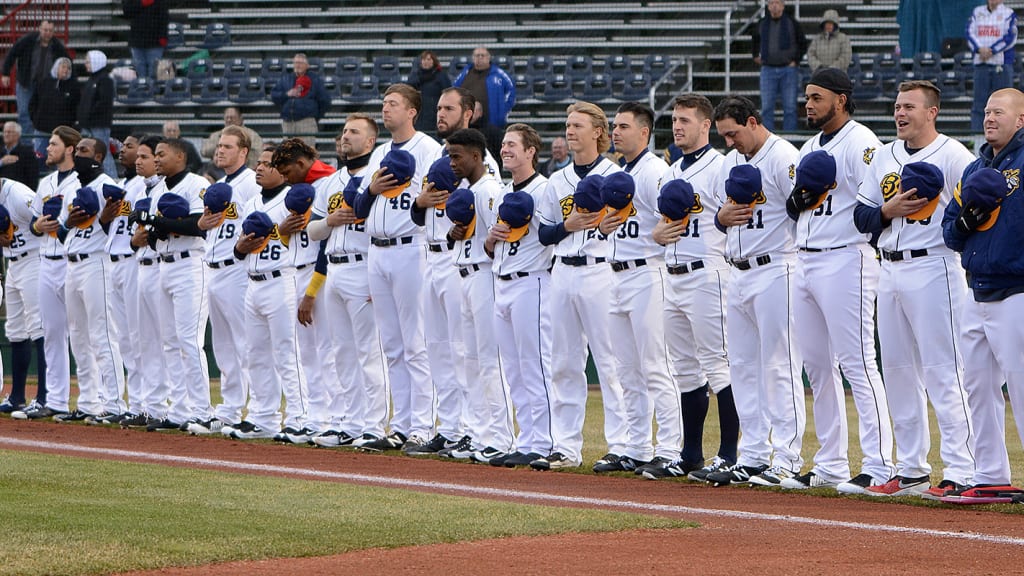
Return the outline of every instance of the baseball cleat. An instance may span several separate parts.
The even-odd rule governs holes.
[[[311,438],[317,433],[306,426],[300,429],[290,426],[284,428],[278,433],[274,435],[274,441],[299,445],[310,443]]]
[[[226,423],[217,418],[211,418],[208,420],[199,420],[189,421],[186,427],[188,432],[193,435],[207,435],[221,433]]]
[[[80,421],[84,421],[90,418],[96,418],[96,416],[77,409],[72,411],[53,416],[54,421],[63,423]]]
[[[403,451],[406,455],[413,456],[420,456],[435,455],[442,450],[455,445],[458,441],[452,441],[438,432],[430,441],[421,443],[420,445],[407,448],[403,445]]]
[[[962,489],[953,491],[939,498],[940,502],[955,504],[973,505],[978,504],[1019,503],[1024,503],[1024,490],[1010,485],[986,485],[967,486]]]
[[[11,402],[9,397],[5,397],[3,401],[4,402],[0,402],[0,413],[6,414],[10,414],[16,411],[23,410],[26,406],[25,402],[15,403]]]
[[[529,466],[531,462],[542,457],[539,453],[523,453],[518,451],[514,451],[501,457],[491,459],[489,463],[491,466],[511,468],[519,466]]]
[[[122,419],[120,423],[121,427],[126,429],[131,428],[144,428],[148,427],[152,423],[159,421],[145,414],[137,414],[128,416]]]
[[[789,479],[794,477],[794,473],[778,466],[773,466],[749,479],[749,483],[760,486],[771,487],[779,487],[783,479]]]
[[[530,462],[531,469],[540,470],[549,470],[578,467],[583,463],[572,459],[560,452],[555,452],[546,457],[540,458]]]
[[[769,468],[767,465],[759,465],[749,466],[737,464],[724,470],[712,473],[707,476],[707,482],[715,487],[733,484],[739,484],[748,483],[752,477],[762,473]]]
[[[884,484],[867,487],[864,493],[871,496],[882,497],[889,497],[915,495],[920,495],[926,492],[930,486],[930,480],[927,475],[919,477],[910,478],[897,475]]]
[[[369,452],[380,452],[388,450],[397,450],[401,448],[407,440],[406,436],[399,432],[393,432],[388,436],[364,443],[358,446],[359,449]]]
[[[260,439],[273,439],[276,434],[274,431],[263,428],[249,421],[243,420],[238,426],[234,427],[230,437],[241,440]]]
[[[866,494],[866,489],[870,486],[875,486],[880,483],[867,473],[862,473],[846,481],[839,483],[836,487],[837,492],[844,494]]]
[[[172,421],[166,418],[159,420],[154,420],[145,427],[148,432],[159,431],[179,431],[181,424]]]
[[[948,479],[944,479],[936,486],[931,487],[920,495],[924,499],[938,501],[944,496],[950,495],[953,492],[965,489],[967,486]]]
[[[438,452],[439,457],[444,458],[462,460],[469,460],[475,451],[472,446],[472,441],[471,437],[467,435],[462,437],[456,444],[447,448],[443,449]]]
[[[813,471],[804,474],[782,479],[780,486],[785,489],[799,489],[822,488],[835,488],[839,483],[824,478]]]
[[[613,454],[609,454],[595,463],[592,469],[596,473],[627,471],[634,471],[641,466],[645,465],[649,462],[635,459],[628,456],[618,456]]]
[[[97,415],[88,415],[84,420],[86,424],[93,425],[115,425],[119,423],[123,415],[106,412],[102,413]]]
[[[703,462],[687,462],[681,459],[670,460],[663,457],[655,457],[651,462],[636,469],[635,473],[647,479],[653,480],[667,478],[687,477],[688,474],[694,471],[699,470],[703,467]]]
[[[339,447],[350,446],[356,438],[343,431],[335,430],[327,430],[313,437],[312,441],[314,445],[322,447]]]
[[[488,463],[493,459],[499,458],[505,455],[507,453],[492,447],[486,447],[473,453],[470,458],[473,461],[479,463]]]
[[[418,435],[412,435],[405,441],[401,447],[401,449],[404,454],[409,455],[410,451],[413,451],[422,446],[426,445],[428,441]]]
[[[708,475],[717,472],[725,470],[733,466],[735,463],[726,460],[716,455],[710,463],[701,468],[688,473],[687,478],[690,480],[700,482],[707,482]]]

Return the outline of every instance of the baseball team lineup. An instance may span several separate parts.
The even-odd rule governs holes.
[[[445,88],[436,106],[438,140],[414,127],[423,105],[419,90],[401,82],[384,90],[380,117],[352,112],[338,137],[339,168],[330,166],[300,137],[265,145],[249,168],[250,136],[239,126],[223,127],[213,161],[226,175],[214,184],[187,169],[187,142],[139,132],[126,138],[119,158],[127,172],[121,181],[105,175],[95,141],[64,125],[53,130],[46,151],[47,174],[35,190],[9,179],[0,180],[0,242],[8,264],[4,283],[13,380],[0,411],[18,420],[51,420],[352,449],[546,470],[592,466],[594,473],[629,472],[650,480],[677,478],[719,486],[746,484],[790,490],[830,488],[847,495],[912,496],[958,504],[1024,502],[1024,491],[1013,486],[1009,451],[1021,448],[1006,436],[1004,384],[1024,444],[1024,264],[1020,172],[1024,165],[1024,92],[1011,88],[993,91],[984,110],[984,144],[976,154],[937,130],[941,91],[928,81],[900,83],[892,112],[898,138],[886,144],[856,118],[852,84],[845,70],[815,70],[804,88],[807,127],[818,132],[798,148],[763,125],[759,106],[746,97],[679,94],[671,111],[672,140],[683,154],[670,164],[649,148],[657,116],[647,104],[627,101],[610,114],[596,104],[578,100],[567,107],[564,137],[573,159],[548,178],[537,172],[542,139],[527,123],[508,124],[496,160],[483,133],[469,127],[477,101],[464,87]],[[592,464],[583,460],[588,353],[598,374],[606,454]],[[818,451],[805,463],[801,448],[807,425],[803,374],[809,383]],[[845,380],[852,396],[862,460],[850,462]],[[719,447],[705,455],[705,424],[712,397],[717,405]],[[208,323],[222,400],[214,405],[204,344]],[[939,429],[941,470],[930,466],[929,402]],[[36,397],[25,397],[33,354],[38,368]],[[75,357],[78,397],[72,400],[70,353]],[[711,146],[712,129],[726,141],[725,153]]]

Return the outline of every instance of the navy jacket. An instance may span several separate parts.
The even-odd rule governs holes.
[[[327,112],[331,103],[331,99],[324,86],[321,78],[316,74],[307,72],[307,76],[312,80],[312,86],[310,92],[307,96],[300,98],[287,97],[287,92],[295,86],[296,77],[295,73],[284,73],[273,89],[271,95],[273,102],[281,108],[281,119],[289,121],[296,121],[308,118],[321,119]]]

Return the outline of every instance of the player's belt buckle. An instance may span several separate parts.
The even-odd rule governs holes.
[[[429,251],[438,253],[452,250],[454,246],[454,242],[448,241],[449,242],[441,243],[429,244],[428,247]]]
[[[752,258],[738,260],[736,259],[730,260],[730,263],[739,270],[748,270],[756,266],[762,266],[770,263],[772,259],[770,253]]]
[[[227,260],[216,262],[211,262],[206,264],[212,269],[216,269],[225,268],[231,266],[236,263],[234,259],[227,259]]]
[[[16,262],[21,259],[26,257],[28,255],[28,251],[18,255],[8,257],[9,262]]]
[[[929,251],[926,249],[913,249],[915,250],[903,251],[895,251],[881,250],[881,255],[883,259],[892,262],[897,262],[927,256]]]
[[[636,259],[636,260],[620,262],[612,262],[611,265],[612,270],[616,272],[620,272],[632,268],[637,268],[648,265],[646,259]]]
[[[250,274],[249,276],[250,280],[260,282],[268,280],[274,278],[278,278],[282,276],[282,272],[279,270],[275,270],[270,272],[262,274]]]
[[[480,270],[480,266],[476,264],[472,264],[459,269],[460,277],[465,278],[471,274]]]
[[[518,272],[500,275],[498,275],[498,279],[505,281],[509,281],[518,278],[522,278],[529,277],[532,273],[525,271],[520,271]]]
[[[842,249],[847,247],[847,245],[843,245],[834,247],[822,248],[800,247],[799,250],[804,252],[815,253],[819,253],[833,251]]]
[[[395,238],[381,238],[371,237],[370,240],[372,245],[379,247],[392,247],[400,244],[402,245],[411,244],[413,240],[413,236],[405,236],[407,237]]]
[[[147,258],[142,259],[138,260],[138,264],[142,266],[150,266],[156,263],[156,259]]]
[[[359,262],[363,261],[363,256],[360,254],[355,254],[350,256],[348,255],[340,255],[342,256],[333,255],[328,257],[329,263],[334,264],[346,264],[352,262]]]
[[[686,274],[704,268],[705,266],[702,260],[698,260],[687,264],[683,264],[676,266],[668,266],[667,271],[669,274],[678,275]]]
[[[580,256],[572,257],[564,256],[559,260],[564,264],[570,266],[584,266],[603,263],[608,260],[604,257],[600,257],[592,258],[584,256]]]
[[[163,255],[159,256],[160,261],[166,263],[172,263],[179,260],[185,259],[190,257],[191,255],[189,251],[182,251],[182,252]]]
[[[129,259],[130,255],[125,255],[111,254],[110,257],[111,262],[115,262],[115,263],[120,261]]]
[[[91,254],[68,254],[67,259],[73,263],[77,263],[85,260],[89,258]]]

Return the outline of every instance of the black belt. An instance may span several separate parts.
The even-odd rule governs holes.
[[[89,258],[91,254],[68,254],[67,258],[70,262],[77,263],[85,260]]]
[[[620,262],[612,262],[611,265],[612,270],[616,272],[620,272],[632,268],[637,268],[648,265],[646,259],[636,259],[636,260]]]
[[[530,276],[532,272],[519,271],[521,272],[517,272],[508,274],[498,275],[498,279],[505,281],[509,281],[518,278],[524,278]]]
[[[428,247],[429,251],[434,252],[441,252],[448,251],[452,250],[454,246],[454,242],[450,241],[445,243],[429,244]]]
[[[916,249],[909,251],[909,257],[905,256],[905,251],[895,251],[881,250],[881,255],[884,260],[895,262],[916,258],[923,257],[928,255],[928,249]]]
[[[156,263],[155,259],[148,258],[138,259],[138,264],[142,266],[148,266],[152,265]]]
[[[687,264],[683,264],[676,266],[667,266],[667,273],[674,275],[680,275],[699,270],[704,268],[705,266],[702,260],[698,260]]]
[[[189,258],[191,255],[189,251],[183,251],[179,253],[175,253],[164,255],[160,255],[159,258],[160,261],[166,263],[172,263],[178,260]]]
[[[284,274],[279,270],[275,270],[270,272],[262,274],[250,274],[249,276],[250,280],[257,281],[257,282],[264,281],[274,278],[279,278]]]
[[[64,260],[64,256],[56,256],[46,255],[43,257],[49,260]]]
[[[459,269],[460,276],[464,278],[469,276],[472,273],[476,272],[480,270],[480,266],[476,264],[472,264]]]
[[[346,264],[352,262],[361,262],[365,258],[360,254],[355,254],[350,256],[348,255],[342,255],[340,256],[332,255],[328,257],[329,263],[334,264]]]
[[[216,269],[225,268],[231,266],[237,262],[233,259],[225,259],[227,260],[216,262],[211,262],[206,264],[212,269]]]
[[[130,258],[132,256],[128,255],[120,255],[112,254],[109,259],[113,262],[118,262],[122,260],[126,260]]]
[[[27,252],[14,256],[7,257],[10,262],[16,262],[21,259],[25,257],[30,253],[29,252]]]
[[[574,257],[561,257],[560,260],[563,264],[570,266],[585,266],[589,264],[599,264],[608,261],[603,257],[597,257],[588,260],[588,257],[584,256],[578,256]]]
[[[827,248],[818,248],[800,247],[799,250],[805,252],[814,253],[818,253],[832,251],[842,249],[847,247],[847,245],[838,246]]]
[[[295,267],[295,270],[298,271],[302,270],[310,266],[314,266],[314,263],[307,263],[305,264],[299,265]]]
[[[771,255],[766,254],[753,258],[754,264],[751,264],[751,259],[736,260],[736,259],[729,261],[733,266],[740,270],[750,270],[754,265],[758,266],[762,266],[771,262]]]
[[[371,244],[378,247],[392,247],[400,244],[402,245],[411,244],[414,238],[413,236],[405,236],[407,237],[395,238],[381,238],[371,237],[370,240]]]

